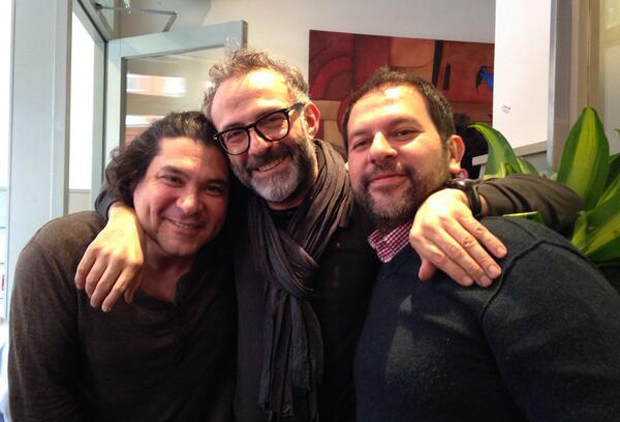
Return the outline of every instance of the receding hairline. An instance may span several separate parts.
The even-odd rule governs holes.
[[[288,83],[286,76],[276,70],[266,67],[260,67],[244,72],[242,71],[236,72],[225,79],[221,83],[215,91],[213,97],[214,101],[223,85],[235,81],[239,81],[245,79],[249,79],[251,75],[258,73],[266,73],[274,75],[277,77],[276,83],[281,84],[285,87],[288,94],[291,100],[295,99],[300,95],[306,95],[299,90],[297,90]]]

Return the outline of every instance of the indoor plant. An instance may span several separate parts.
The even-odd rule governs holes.
[[[590,107],[586,107],[572,128],[566,140],[558,173],[550,173],[549,177],[570,187],[581,196],[585,204],[585,209],[580,212],[569,235],[572,243],[602,269],[612,281],[616,288],[620,288],[620,154],[609,156],[609,143],[602,124],[595,110]],[[484,178],[501,177],[514,173],[538,174],[536,168],[524,158],[516,156],[512,148],[501,133],[485,124],[480,123],[473,125],[485,138],[489,145],[489,152]]]

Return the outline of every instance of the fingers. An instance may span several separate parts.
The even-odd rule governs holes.
[[[422,263],[419,273],[421,275],[420,279],[427,280],[433,276],[437,269],[441,270],[456,282],[463,286],[471,286],[475,281],[457,264],[455,260],[451,259],[435,244],[429,242],[422,248],[415,250],[423,250],[423,252],[417,252],[421,255]],[[430,276],[427,278],[423,277]]]
[[[436,268],[432,263],[432,262],[424,258],[422,258],[422,263],[420,267],[420,269],[418,273],[418,278],[421,280],[428,280],[432,278],[435,274],[436,272]]]
[[[474,236],[482,245],[495,256],[499,258],[504,257],[507,253],[507,249],[504,244],[485,227],[480,222],[473,218],[463,218],[461,221],[466,230]]]
[[[78,265],[74,279],[77,289],[84,289],[86,282],[86,278],[95,262],[96,258],[96,253],[92,251],[90,245],[86,251],[79,264]]]
[[[101,309],[105,312],[109,312],[118,301],[125,295],[129,295],[133,296],[132,290],[130,288],[131,283],[135,276],[135,272],[126,268],[118,277],[115,284],[113,286],[109,291],[104,291],[103,288],[100,296],[104,298],[101,304]],[[91,304],[95,297],[91,298]],[[131,303],[131,299],[130,301],[126,303]],[[95,292],[96,295],[99,292]],[[139,285],[137,283],[133,283]],[[99,300],[98,296],[97,300]]]
[[[423,280],[433,277],[435,267],[447,274],[458,283],[464,286],[468,286],[474,283],[486,287],[490,285],[493,279],[499,277],[501,269],[494,260],[485,247],[490,248],[495,256],[504,256],[507,252],[505,246],[483,226],[475,219],[460,218],[456,220],[450,219],[440,219],[433,225],[421,225],[411,232],[411,243],[423,260],[418,276]]]
[[[140,267],[137,273],[133,279],[129,286],[125,292],[124,297],[126,303],[130,305],[133,301],[135,294],[140,287],[141,286],[142,278],[144,274],[144,267]]]
[[[98,258],[92,266],[85,280],[85,284],[84,288],[87,295],[90,298],[94,292],[107,268],[106,269],[107,265],[104,259]]]
[[[493,279],[497,277],[501,274],[501,269],[485,249],[480,244],[475,236],[458,224],[450,224],[446,226],[446,230],[449,235],[442,239],[437,240],[443,250],[451,261],[461,268],[479,285],[485,287],[491,285]]]
[[[90,298],[91,306],[96,308],[100,306],[104,312],[109,312],[118,301],[127,293],[130,298],[130,304],[136,290],[140,287],[142,267],[136,265],[124,266],[125,264],[118,263],[110,264],[97,284]]]

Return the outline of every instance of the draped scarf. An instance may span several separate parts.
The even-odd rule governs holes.
[[[258,270],[266,279],[265,291],[266,309],[264,328],[263,360],[259,391],[258,405],[268,412],[272,421],[293,416],[299,421],[318,422],[318,389],[323,377],[323,344],[320,325],[310,302],[315,293],[313,277],[318,267],[317,262],[342,221],[350,215],[353,203],[352,194],[343,159],[329,144],[316,140],[315,144],[319,170],[316,181],[304,201],[295,211],[285,229],[278,227],[274,222],[269,208],[265,201],[256,195],[251,195],[249,206],[249,219],[251,250]]]

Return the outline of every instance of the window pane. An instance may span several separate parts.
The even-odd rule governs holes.
[[[92,209],[90,196],[92,171],[92,156],[94,113],[94,94],[95,54],[96,44],[77,16],[73,13],[72,28],[71,82],[70,123],[69,191],[69,212]]]
[[[144,131],[151,122],[173,111],[179,111],[200,110],[205,89],[208,83],[207,78],[207,72],[212,64],[224,58],[224,48],[219,48],[211,49],[174,55],[140,58],[128,60],[127,69],[127,90],[125,143],[129,141]]]

